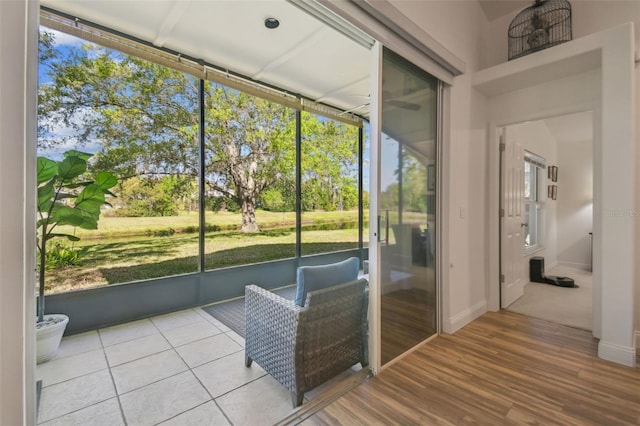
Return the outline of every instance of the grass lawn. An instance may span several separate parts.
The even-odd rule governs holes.
[[[46,287],[48,293],[54,293],[192,272],[196,272],[198,268],[198,234],[185,232],[167,233],[158,232],[168,228],[179,230],[189,226],[197,226],[198,214],[186,214],[181,216],[149,218],[101,217],[98,231],[79,230],[75,233],[83,239],[74,246],[84,250],[80,266],[73,266],[47,271]],[[237,231],[207,232],[205,242],[206,268],[211,269],[295,257],[295,231],[290,228],[295,222],[295,213],[275,213],[258,211],[257,216],[258,223],[265,229],[261,233],[247,234]],[[303,255],[356,248],[358,241],[358,229],[316,230],[302,229]],[[357,222],[357,211],[343,212],[315,212],[303,214],[303,224],[340,221]],[[207,213],[207,222],[221,225],[240,224],[240,215],[236,213]]]
[[[59,232],[74,234],[83,239],[91,239],[123,237],[128,237],[134,235],[145,235],[162,234],[162,231],[171,230],[175,231],[163,234],[189,232],[196,233],[199,222],[199,212],[184,212],[176,216],[152,217],[121,217],[102,215],[99,221],[99,228],[95,230],[76,229],[66,226],[60,227]],[[272,212],[256,210],[256,222],[265,229],[269,229],[281,227],[294,227],[296,219],[295,212]],[[302,217],[303,223],[311,223],[345,221],[358,221],[358,210],[327,212],[321,211],[303,212]],[[225,212],[216,213],[207,211],[205,215],[207,226],[219,226],[224,229],[233,230],[239,229],[241,224],[241,217],[239,213]],[[369,212],[365,211],[365,221]]]

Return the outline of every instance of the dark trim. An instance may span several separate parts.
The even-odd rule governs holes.
[[[39,407],[41,398],[42,388],[43,387],[42,380],[37,380],[36,385],[36,418],[38,418],[39,412]]]
[[[364,166],[363,155],[363,132],[364,122],[363,126],[358,129],[358,201],[358,246],[361,250],[363,247],[363,230],[364,222],[363,179],[363,170]]]
[[[299,258],[302,256],[302,199],[301,191],[302,181],[301,158],[302,152],[301,148],[302,140],[302,136],[301,123],[302,119],[300,110],[295,110],[295,116],[296,122],[295,127],[296,171],[296,257]]]
[[[402,142],[398,142],[398,223],[401,224],[403,223],[403,211],[402,209],[404,204],[403,195],[403,174],[404,160],[403,156],[404,150],[404,145]]]
[[[206,223],[206,206],[205,183],[206,170],[205,157],[206,131],[205,100],[205,81],[202,79],[199,80],[199,272],[206,271],[205,258],[205,245]]]
[[[444,322],[443,297],[442,289],[444,284],[440,258],[442,252],[441,247],[443,239],[441,238],[442,230],[442,220],[443,216],[442,211],[443,183],[441,176],[443,164],[444,124],[445,115],[444,110],[445,105],[444,94],[445,85],[441,80],[437,80],[436,120],[435,168],[436,183],[435,210],[435,225],[433,230],[434,234],[433,241],[434,241],[432,254],[436,281],[435,287],[436,301],[436,325],[437,333],[441,335]]]

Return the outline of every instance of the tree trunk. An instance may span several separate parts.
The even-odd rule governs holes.
[[[255,198],[251,197],[247,197],[242,199],[242,231],[247,233],[252,232],[258,232],[259,228],[256,222],[255,213]]]

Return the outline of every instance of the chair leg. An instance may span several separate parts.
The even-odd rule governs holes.
[[[304,392],[300,392],[296,393],[297,392],[291,392],[292,402],[293,407],[294,409],[302,405],[303,401]]]
[[[251,367],[253,361],[252,358],[245,354],[245,366],[247,367]]]

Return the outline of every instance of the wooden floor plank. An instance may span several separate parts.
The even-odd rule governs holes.
[[[380,424],[427,425],[454,424],[495,425],[499,424],[584,425],[637,425],[640,420],[640,369],[621,366],[597,358],[597,342],[588,332],[504,311],[484,315],[453,335],[438,336],[362,385],[346,394],[305,421],[304,425],[363,425]]]

